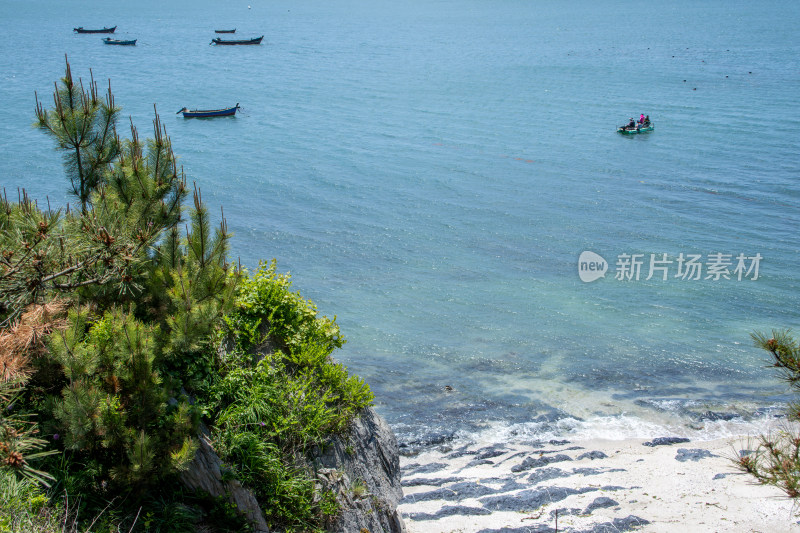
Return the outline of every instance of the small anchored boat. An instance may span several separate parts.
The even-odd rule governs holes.
[[[110,33],[114,33],[117,26],[109,28],[95,29],[85,29],[82,27],[74,28],[73,31],[80,34],[87,34]]]
[[[178,111],[176,114],[183,113],[183,118],[205,118],[227,116],[231,116],[235,115],[237,109],[240,109],[238,102],[235,107],[213,110],[190,110],[185,107]]]
[[[260,37],[251,39],[239,40],[226,40],[218,38],[213,38],[211,44],[222,45],[256,45],[260,44],[264,36],[263,35]]]
[[[137,39],[131,40],[123,40],[108,38],[103,38],[103,43],[110,45],[121,45],[132,46],[136,44]]]
[[[235,27],[234,29],[226,30],[213,30],[218,34],[232,34],[236,32],[236,31]]]

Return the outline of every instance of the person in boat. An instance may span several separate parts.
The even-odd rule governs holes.
[[[650,122],[649,115],[645,116],[643,124],[645,127],[649,127],[650,126]]]
[[[629,117],[629,122],[627,126],[625,126],[625,129],[633,129],[636,127],[636,123],[634,119],[631,117],[630,119]]]
[[[645,115],[640,113],[639,124],[643,124],[645,119]]]

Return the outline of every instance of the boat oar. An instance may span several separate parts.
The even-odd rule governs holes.
[[[185,107],[181,109],[175,114],[180,114],[182,112],[187,110],[187,108]]]

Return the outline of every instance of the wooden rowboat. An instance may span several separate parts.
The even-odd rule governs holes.
[[[114,33],[117,26],[109,28],[95,29],[85,29],[82,27],[74,28],[73,31],[80,34],[86,34],[109,33]]]
[[[260,37],[252,39],[240,40],[225,40],[218,38],[213,38],[211,44],[222,45],[256,45],[260,44],[264,36],[263,35]]]
[[[103,43],[110,45],[123,45],[132,46],[136,44],[137,39],[131,40],[122,40],[107,38],[103,38]]]
[[[183,118],[205,118],[227,116],[231,116],[235,115],[237,109],[239,109],[239,102],[236,106],[229,108],[213,110],[190,110],[185,107],[177,112],[176,114],[183,113]]]

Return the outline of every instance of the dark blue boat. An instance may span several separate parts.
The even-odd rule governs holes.
[[[189,110],[185,107],[177,112],[176,114],[183,113],[184,118],[205,118],[227,116],[231,116],[235,115],[237,109],[239,109],[239,102],[236,106],[229,108],[213,110]]]
[[[221,45],[256,45],[260,44],[264,36],[263,35],[260,37],[251,39],[239,40],[225,40],[218,38],[212,39],[212,44]]]
[[[85,29],[82,27],[74,28],[73,31],[80,34],[88,34],[109,33],[114,33],[117,26],[109,28],[95,29]]]
[[[132,46],[136,44],[136,39],[132,40],[121,40],[108,38],[104,38],[103,41],[105,44],[112,45],[121,45]]]

